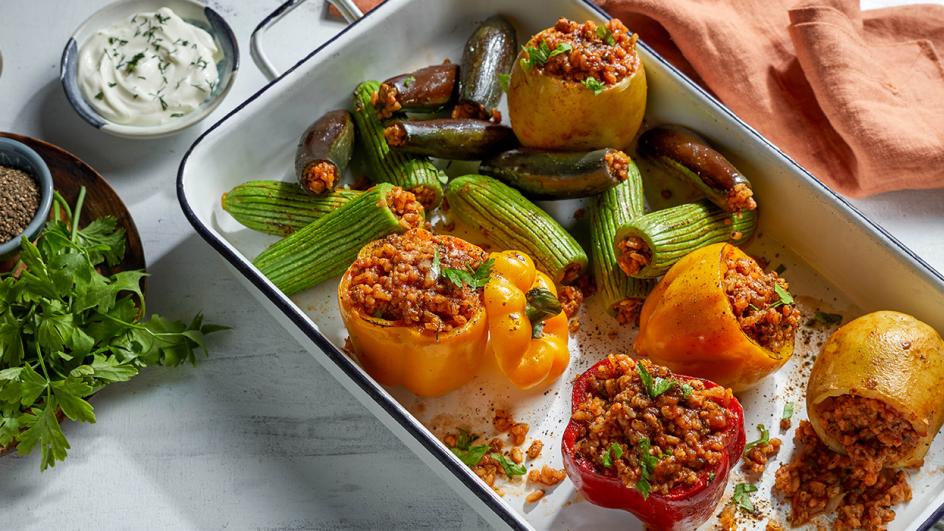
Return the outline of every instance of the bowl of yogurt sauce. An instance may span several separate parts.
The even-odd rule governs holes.
[[[108,5],[91,16],[75,31],[64,49],[61,62],[60,77],[67,99],[81,117],[95,127],[113,135],[130,138],[155,138],[174,134],[202,120],[216,108],[232,87],[239,65],[239,54],[236,39],[229,25],[211,8],[191,0],[123,0]]]

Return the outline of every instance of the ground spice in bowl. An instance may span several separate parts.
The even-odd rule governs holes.
[[[0,242],[6,242],[19,236],[31,222],[39,207],[40,193],[36,182],[30,174],[22,170],[0,165]]]

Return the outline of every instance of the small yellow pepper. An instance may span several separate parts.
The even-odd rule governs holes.
[[[490,279],[484,290],[484,298],[490,336],[488,348],[494,355],[500,370],[519,388],[526,389],[552,382],[563,373],[569,362],[568,337],[568,321],[560,306],[553,281],[546,275],[536,270],[532,259],[520,251],[510,250],[491,254],[490,258],[495,260]]]

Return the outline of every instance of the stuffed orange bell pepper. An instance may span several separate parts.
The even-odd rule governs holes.
[[[563,373],[569,362],[568,337],[568,321],[561,308],[553,281],[546,275],[536,270],[534,263],[530,257],[519,251],[510,250],[491,254],[490,258],[494,261],[490,279],[485,287],[484,298],[490,332],[489,349],[494,355],[500,369],[518,388],[527,389],[554,381]]]
[[[748,389],[783,365],[792,355],[800,314],[788,290],[788,284],[774,272],[766,273],[756,262],[737,247],[723,242],[698,249],[685,256],[671,268],[646,299],[640,314],[640,330],[635,343],[636,352],[677,372],[708,379],[737,391]]]
[[[348,331],[353,349],[365,370],[380,383],[390,386],[402,385],[418,396],[439,396],[458,388],[473,377],[481,363],[486,349],[488,329],[482,293],[490,272],[486,251],[454,236],[434,235],[420,228],[395,234],[369,244],[360,251],[357,259],[344,274],[338,288],[340,312]]]

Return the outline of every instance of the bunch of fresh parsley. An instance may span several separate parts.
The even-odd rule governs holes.
[[[56,193],[53,221],[48,222],[36,245],[23,237],[20,261],[12,272],[0,275],[0,449],[15,446],[21,456],[31,453],[38,445],[42,453],[41,466],[43,470],[66,457],[69,444],[59,425],[60,413],[72,420],[95,422],[96,418],[88,397],[110,383],[128,380],[149,365],[175,366],[185,361],[196,363],[195,348],[206,350],[203,335],[226,328],[203,324],[199,314],[188,325],[155,315],[144,321],[145,303],[140,284],[144,271],[122,271],[112,275],[101,274],[101,268],[118,266],[123,259],[126,243],[125,232],[112,217],[98,218],[82,229],[70,221],[80,219],[86,189],[81,189],[74,213],[64,199]]]

